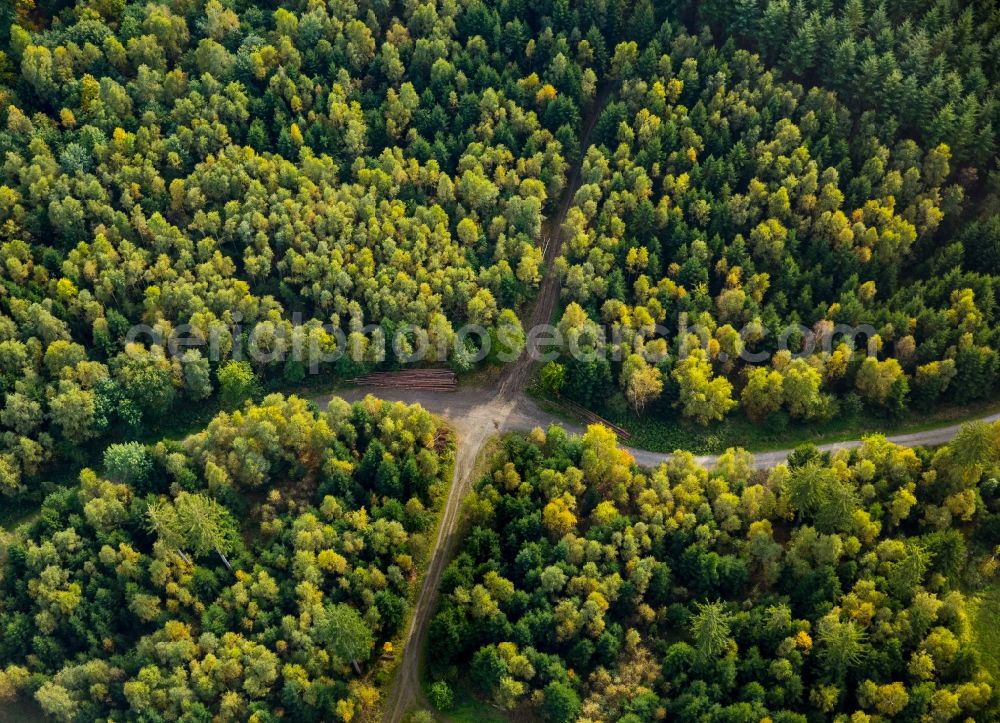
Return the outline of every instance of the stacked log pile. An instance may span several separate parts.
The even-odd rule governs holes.
[[[427,391],[450,392],[455,390],[457,386],[457,377],[453,371],[445,369],[413,369],[408,370],[389,372],[374,372],[351,381],[361,386],[367,386],[379,388],[418,389]]]

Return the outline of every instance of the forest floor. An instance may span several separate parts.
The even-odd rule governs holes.
[[[454,694],[454,704],[447,714],[446,719],[452,723],[509,723],[511,716],[477,699],[469,689],[456,690]]]

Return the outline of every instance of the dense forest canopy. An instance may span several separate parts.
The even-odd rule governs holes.
[[[295,338],[314,350],[351,352],[318,367],[278,354],[251,370],[272,385],[299,383],[310,370],[350,377],[375,364],[392,365],[418,342],[405,334],[400,348],[388,343],[400,329],[419,327],[458,371],[473,366],[479,343],[455,333],[465,323],[478,324],[515,351],[525,342],[517,312],[532,299],[544,274],[557,274],[563,290],[560,329],[586,351],[609,332],[618,340],[582,360],[565,355],[542,376],[551,389],[584,403],[619,398],[635,409],[711,422],[741,406],[749,417],[830,418],[844,405],[894,415],[909,407],[990,398],[999,372],[995,294],[1000,232],[996,217],[997,11],[990,3],[763,2],[734,4],[607,0],[523,2],[327,2],[18,0],[0,18],[0,352],[3,392],[0,489],[11,495],[31,486],[45,466],[114,428],[135,428],[178,405],[226,392],[220,370],[249,343],[267,353]],[[581,181],[565,220],[562,254],[551,269],[543,264],[544,228],[578,163]],[[777,341],[793,323],[792,353],[806,330],[823,341],[822,350],[790,360]],[[172,353],[165,339],[180,329],[221,343]],[[861,340],[836,334],[838,324],[871,329]],[[749,350],[774,358],[761,366],[740,361]],[[596,122],[588,149],[579,146],[589,119]],[[137,323],[160,336],[130,336]]]
[[[0,4],[0,505],[51,492],[15,531],[0,529],[0,702],[29,694],[55,720],[372,720],[382,712],[384,685],[420,583],[453,468],[454,435],[424,409],[370,399],[318,408],[289,392],[315,374],[341,381],[400,365],[426,340],[438,363],[463,374],[522,352],[530,331],[521,323],[558,296],[554,321],[566,346],[538,372],[541,389],[584,405],[709,425],[738,412],[759,426],[863,414],[884,418],[993,400],[1000,374],[1000,8],[988,0],[46,0],[6,0]],[[976,596],[996,573],[1000,524],[1000,425],[975,424],[939,450],[902,450],[878,436],[831,455],[806,446],[769,472],[755,471],[747,452],[728,451],[710,472],[684,452],[655,469],[640,469],[602,426],[572,438],[558,427],[504,440],[466,508],[468,528],[442,582],[441,606],[430,627],[427,699],[442,710],[470,690],[500,709],[552,721],[942,721],[998,719],[995,671],[970,644]],[[166,437],[162,422],[222,409],[199,432]]]
[[[351,376],[394,349],[385,342],[402,323],[425,329],[458,369],[468,369],[470,349],[455,343],[455,329],[462,321],[511,331],[515,346],[520,324],[513,310],[533,294],[541,275],[540,229],[544,211],[560,193],[579,124],[579,109],[596,91],[596,74],[577,65],[566,39],[551,36],[534,52],[536,31],[522,23],[505,34],[487,32],[497,20],[483,5],[292,3],[277,8],[251,2],[81,3],[19,3],[0,64],[0,351],[4,397],[0,490],[17,493],[48,459],[118,426],[136,427],[178,405],[204,399],[218,389],[215,373],[253,329],[255,346],[265,351],[296,335],[323,352],[335,352],[336,338],[323,325],[343,330],[351,355],[320,370]],[[175,353],[144,336],[129,345],[128,329],[140,322],[166,338],[181,325],[221,341],[216,359],[203,347]],[[258,363],[255,374],[285,384],[299,382],[308,370],[301,359]],[[361,334],[366,323],[380,326],[376,333]]]
[[[913,0],[905,2],[884,2],[872,0],[765,0],[755,3],[702,2],[674,4],[674,9],[691,19],[710,24],[723,36],[734,38],[759,52],[764,62],[788,76],[832,89],[851,109],[879,125],[887,137],[913,137],[927,146],[946,142],[953,150],[959,163],[990,173],[995,170],[998,101],[997,86],[1000,76],[1000,13],[990,0]]]
[[[428,534],[451,472],[451,438],[424,409],[370,399],[350,405],[336,398],[323,413],[300,398],[271,395],[259,405],[219,415],[202,431],[179,442],[112,444],[104,452],[102,470],[83,469],[79,487],[49,495],[37,519],[14,535],[0,535],[0,706],[19,691],[34,693],[43,711],[57,721],[91,721],[101,718],[141,720],[362,720],[378,709],[381,693],[372,675],[386,644],[398,637],[429,547]]]
[[[806,447],[769,472],[754,472],[747,452],[730,450],[710,472],[682,453],[654,470],[639,469],[607,429],[594,425],[581,437],[570,437],[559,426],[508,439],[467,504],[470,526],[464,542],[444,576],[441,608],[431,626],[429,652],[432,698],[447,702],[455,688],[472,687],[501,709],[531,711],[549,721],[878,721],[996,720],[995,683],[970,643],[970,593],[994,570],[1000,507],[996,477],[1000,454],[1000,425],[967,426],[954,442],[933,452],[900,448],[875,435],[857,450],[828,455]]]
[[[859,104],[836,83],[811,87],[782,79],[814,80],[833,69],[821,50],[803,68],[773,67],[732,39],[765,42],[750,21],[754,5],[700,4],[698,17],[709,22],[737,15],[744,19],[745,37],[730,28],[721,47],[708,34],[689,35],[676,25],[616,46],[609,71],[617,91],[602,111],[582,166],[582,183],[566,222],[567,241],[557,265],[563,284],[562,331],[589,349],[608,327],[625,347],[609,362],[600,355],[582,362],[568,354],[548,371],[555,390],[589,405],[616,390],[635,410],[676,408],[701,423],[721,419],[739,402],[748,416],[759,421],[778,411],[798,419],[829,419],[844,404],[892,415],[945,400],[963,404],[992,395],[998,371],[995,304],[998,227],[996,219],[995,84],[983,74],[998,46],[991,33],[981,51],[959,28],[968,28],[971,9],[936,36],[935,65],[909,63],[936,80],[905,76],[936,100],[947,96],[937,79],[968,57],[976,88],[960,106],[945,100],[941,114],[959,112],[965,132],[944,133],[915,125],[935,113],[901,107],[890,95],[865,87],[856,74],[870,72],[867,53],[857,55],[846,83],[867,99]],[[822,26],[822,48],[850,29],[893,46],[884,10],[853,2]],[[912,33],[924,38],[949,5],[938,2],[919,31],[905,24],[897,33],[907,52],[919,53],[919,43],[902,40]],[[800,16],[803,4],[764,3],[767,24],[778,11]],[[977,38],[988,32],[997,10],[978,6]],[[790,35],[812,33],[816,12],[800,24],[786,20]],[[796,42],[778,36],[771,51],[796,54]],[[649,341],[656,324],[670,330],[666,340]],[[865,329],[865,334],[842,334],[837,328]],[[888,85],[900,71],[878,76]],[[755,364],[742,362],[751,351]]]

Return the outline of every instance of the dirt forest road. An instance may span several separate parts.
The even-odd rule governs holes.
[[[505,394],[502,390],[465,387],[450,393],[419,390],[372,389],[356,388],[337,393],[351,402],[372,393],[383,399],[411,404],[416,403],[449,421],[457,433],[457,448],[454,475],[431,558],[404,643],[401,661],[388,696],[384,719],[387,723],[400,723],[408,711],[418,706],[427,707],[421,688],[420,673],[429,622],[435,610],[441,577],[451,557],[458,533],[462,504],[472,485],[476,459],[488,439],[497,434],[519,431],[559,424],[574,434],[584,430],[540,409],[536,403],[519,391]],[[888,441],[907,447],[941,445],[953,439],[963,425],[955,424],[912,433],[889,436]],[[793,449],[755,453],[754,464],[758,469],[767,469],[786,462]],[[672,453],[660,453],[626,447],[640,466],[655,467],[671,458]],[[861,444],[861,439],[817,445],[821,452],[855,448]],[[700,463],[710,468],[718,461],[717,455],[695,457]],[[312,399],[323,408],[329,400],[330,394]],[[1000,421],[1000,412],[981,418],[985,422]]]
[[[447,395],[447,399],[438,399],[427,407],[451,421],[458,433],[455,472],[431,556],[403,648],[402,658],[386,702],[385,721],[398,723],[413,706],[424,701],[420,687],[420,664],[431,616],[434,611],[442,575],[450,557],[465,496],[472,484],[472,474],[479,452],[490,436],[499,432],[520,428],[531,420],[531,427],[537,426],[532,410],[522,411],[522,391],[530,378],[534,356],[526,349],[517,360],[509,364],[493,389],[478,389]],[[545,275],[526,324],[527,329],[549,322],[559,297],[559,279],[554,272],[554,263],[562,247],[563,225],[580,185],[581,158],[590,146],[590,136],[611,91],[611,87],[602,85],[585,119],[580,139],[580,156],[569,173],[555,214],[546,220],[544,232],[546,239],[544,261]]]
[[[453,393],[429,406],[451,421],[458,435],[458,445],[453,479],[428,567],[405,640],[401,660],[387,700],[384,718],[388,723],[399,723],[410,709],[424,701],[420,683],[420,664],[425,645],[427,627],[435,607],[437,593],[458,527],[462,503],[471,485],[475,461],[486,440],[495,433],[508,430],[525,421],[525,414],[514,412],[521,407],[522,391],[531,375],[534,358],[527,348],[517,360],[506,366],[494,390],[478,389],[459,394]],[[569,173],[555,214],[546,220],[544,231],[544,278],[525,324],[528,329],[550,321],[559,296],[559,279],[553,271],[553,263],[561,251],[563,223],[581,183],[581,163],[579,158]],[[580,140],[581,157],[589,147],[590,137],[599,115],[611,92],[610,85],[601,87],[585,119]]]
[[[416,390],[379,389],[376,396],[386,400],[420,404],[433,413],[447,420],[456,431],[457,441],[453,478],[426,573],[403,644],[402,656],[387,698],[384,719],[387,723],[399,723],[411,708],[426,705],[421,687],[421,666],[429,622],[435,610],[442,575],[450,559],[459,533],[462,504],[472,486],[476,460],[488,439],[497,434],[518,430],[527,430],[559,422],[558,418],[544,412],[520,393],[506,394],[501,390],[466,388],[450,393]],[[355,388],[337,394],[348,401],[357,401],[373,391],[368,389]],[[322,408],[330,401],[330,394],[312,399]],[[569,431],[580,432],[582,428],[565,425]]]
[[[482,414],[493,413],[501,420],[513,404],[503,405],[498,399],[486,405],[481,405],[470,414],[459,418],[463,423],[456,427],[457,444],[453,478],[426,573],[405,638],[402,656],[388,697],[384,719],[395,723],[402,720],[408,710],[423,701],[420,678],[421,664],[429,622],[436,608],[438,591],[444,570],[450,559],[460,529],[458,523],[461,515],[462,503],[472,484],[472,477],[477,457],[487,440],[493,433],[493,427],[482,418]]]
[[[421,686],[421,668],[429,623],[435,610],[440,582],[456,541],[463,502],[474,481],[472,477],[478,455],[489,438],[497,434],[559,424],[572,433],[583,432],[582,428],[565,422],[540,408],[523,393],[532,375],[534,357],[526,350],[516,361],[508,365],[499,379],[491,386],[465,387],[446,393],[414,389],[352,389],[337,394],[348,400],[357,400],[372,392],[384,399],[418,404],[449,421],[457,433],[457,447],[453,478],[428,566],[405,639],[398,668],[386,700],[384,719],[387,723],[399,723],[410,710],[419,707],[428,708]],[[571,172],[560,199],[557,213],[546,221],[545,275],[534,305],[524,322],[527,329],[550,322],[559,297],[559,278],[551,271],[561,249],[563,223],[581,183],[581,165],[578,160]],[[891,437],[890,441],[909,446],[942,444],[957,434],[960,424],[927,431]],[[602,87],[586,120],[581,139],[581,148],[586,149],[600,111],[610,94],[610,87]],[[639,465],[652,468],[669,459],[672,455],[627,448]],[[769,468],[786,461],[792,449],[756,454],[755,463],[758,468]],[[821,450],[848,449],[862,443],[856,440],[822,445]],[[697,461],[709,467],[715,464],[717,456],[702,456]],[[323,408],[331,395],[312,398]],[[990,422],[1000,418],[999,414],[986,418]]]
[[[512,401],[501,407],[496,399],[483,402],[490,392],[474,388],[461,388],[453,393],[441,393],[412,390],[369,389],[355,388],[337,394],[350,401],[358,400],[369,394],[391,401],[419,404],[431,412],[449,420],[456,428],[460,440],[470,438],[476,429],[484,429],[487,437],[499,433],[529,431],[536,427],[546,428],[552,424],[558,424],[571,433],[583,433],[584,427],[567,423],[558,417],[543,410],[531,399],[522,394],[515,395]],[[888,441],[906,447],[935,446],[947,443],[953,439],[964,423],[956,423],[922,431],[887,436]],[[656,452],[624,446],[639,466],[652,468],[670,459],[674,453]],[[768,469],[786,462],[794,448],[754,453],[754,466],[758,469]],[[818,450],[828,452],[859,447],[863,441],[857,439],[816,445]],[[701,464],[709,468],[716,464],[719,455],[704,455],[694,457]],[[994,413],[977,420],[988,423],[1000,421],[1000,413]],[[325,396],[315,399],[322,408],[330,397]]]
[[[581,137],[581,157],[574,165],[562,193],[557,214],[547,220],[543,262],[545,271],[542,283],[528,318],[522,320],[525,329],[529,330],[550,323],[560,294],[560,280],[554,272],[553,265],[562,248],[563,240],[563,226],[567,214],[581,185],[582,157],[589,148],[591,136],[601,110],[610,96],[612,86],[604,85],[599,89],[592,108],[587,116]],[[498,396],[509,400],[522,392],[529,382],[536,356],[527,347],[518,358],[506,368],[498,386]]]

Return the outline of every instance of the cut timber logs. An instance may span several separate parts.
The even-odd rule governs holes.
[[[612,430],[621,441],[626,441],[631,438],[631,434],[621,427],[612,423],[593,412],[578,404],[569,400],[564,400],[564,403],[576,414],[589,424],[600,424]]]
[[[351,380],[354,384],[379,388],[417,389],[428,391],[451,392],[457,388],[457,377],[453,371],[445,369],[414,369],[391,372],[374,372],[359,378]]]

